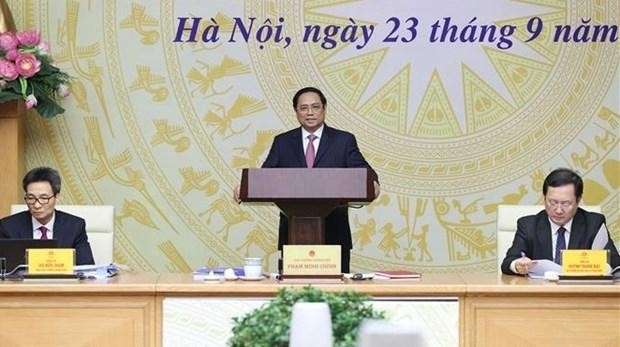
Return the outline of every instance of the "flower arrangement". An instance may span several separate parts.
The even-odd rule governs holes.
[[[357,335],[362,320],[366,318],[381,319],[385,318],[384,312],[375,309],[368,301],[372,299],[368,295],[351,291],[336,293],[323,292],[315,287],[308,286],[298,290],[294,290],[285,288],[281,289],[273,300],[259,308],[254,310],[243,316],[233,318],[232,336],[227,343],[232,347],[256,347],[260,346],[279,347],[285,347],[289,345],[290,322],[293,305],[297,302],[327,302],[330,308],[334,341],[334,347],[355,347]]]
[[[35,108],[42,117],[51,118],[65,111],[57,102],[58,97],[66,97],[69,93],[69,86],[70,76],[54,65],[49,54],[49,45],[40,39],[40,33],[36,31],[8,32],[0,34],[0,103],[12,100],[23,99],[27,109]]]

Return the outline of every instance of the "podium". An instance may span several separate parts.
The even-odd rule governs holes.
[[[343,205],[362,205],[370,203],[375,198],[373,179],[369,168],[272,168],[250,169],[242,169],[242,175],[240,189],[240,201],[245,202],[275,203],[289,219],[288,244],[325,244],[325,218],[335,207]]]

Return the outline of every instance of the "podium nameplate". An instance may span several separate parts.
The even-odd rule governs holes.
[[[311,276],[324,275],[341,275],[341,246],[337,245],[283,245],[283,275],[307,275]]]

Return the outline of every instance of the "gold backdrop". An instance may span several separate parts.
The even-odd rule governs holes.
[[[265,256],[269,270],[275,269],[278,212],[275,207],[238,206],[230,198],[242,167],[260,167],[275,133],[297,126],[290,97],[301,86],[312,85],[321,88],[328,97],[328,124],[355,133],[363,154],[380,175],[383,193],[374,204],[351,213],[354,244],[352,270],[410,267],[423,272],[495,272],[496,204],[541,204],[542,181],[549,171],[559,166],[575,168],[585,179],[584,205],[601,205],[614,239],[620,241],[619,50],[617,43],[553,43],[553,25],[571,24],[576,28],[583,18],[591,18],[591,24],[617,25],[620,9],[619,1],[495,0],[417,2],[326,0],[304,1],[59,1],[13,0],[9,2],[18,30],[37,29],[50,42],[55,62],[74,77],[71,97],[63,101],[67,113],[46,122],[33,113],[27,114],[27,168],[45,164],[59,169],[63,177],[62,203],[115,205],[115,260],[137,270],[186,273],[199,266],[240,265],[244,256]],[[518,24],[511,49],[500,49],[496,43],[430,43],[424,31],[435,21],[448,16],[462,28],[475,16],[478,24]],[[333,50],[301,41],[304,25],[350,24],[352,18],[358,25],[375,23],[378,33],[362,50],[341,41]],[[227,41],[234,27],[234,18],[256,17],[256,27],[282,16],[291,44]],[[178,17],[203,17],[199,34],[213,21],[218,22],[221,38],[217,43],[173,43],[178,24]],[[412,42],[382,43],[390,28],[386,19],[399,16],[403,31],[407,17],[416,16],[421,20],[419,36]],[[538,38],[526,43],[525,23],[535,15],[541,18],[546,27]]]

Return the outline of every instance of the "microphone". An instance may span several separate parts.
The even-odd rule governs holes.
[[[0,279],[3,280],[4,280],[6,271],[6,258],[0,258]]]

